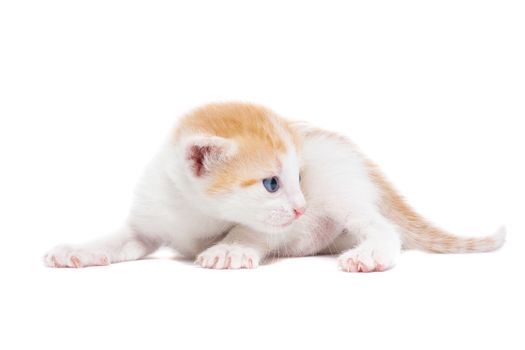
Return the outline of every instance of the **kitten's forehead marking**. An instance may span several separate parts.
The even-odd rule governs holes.
[[[286,139],[291,137],[285,132],[283,132],[283,127],[288,124],[272,112],[264,107],[245,103],[217,103],[207,105],[199,108],[190,113],[182,119],[176,132],[177,138],[180,134],[201,132],[202,133],[236,140],[242,148],[249,150],[255,147],[263,147],[274,152],[286,152]]]
[[[278,116],[270,110],[260,106],[242,103],[225,103],[221,104],[211,104],[200,108],[187,115],[181,122],[175,135],[176,139],[182,134],[203,133],[233,140],[237,145],[237,152],[233,158],[222,167],[216,171],[208,189],[208,193],[215,193],[230,189],[237,185],[247,186],[256,182],[262,171],[280,171],[283,166],[281,159],[293,149],[297,141],[297,137],[286,121]]]

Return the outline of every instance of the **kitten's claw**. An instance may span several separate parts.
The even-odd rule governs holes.
[[[109,257],[103,252],[88,251],[79,249],[75,249],[69,246],[57,246],[44,256],[44,263],[50,267],[60,268],[65,267],[78,268],[90,266],[98,266],[109,265],[110,263]]]
[[[389,269],[395,265],[395,260],[398,254],[397,249],[391,249],[388,247],[375,247],[365,244],[347,251],[338,258],[338,264],[343,271],[350,272],[380,272]]]
[[[218,269],[229,269],[254,268],[258,267],[260,259],[259,253],[255,249],[237,244],[218,244],[207,249],[198,256],[195,263],[205,268]]]

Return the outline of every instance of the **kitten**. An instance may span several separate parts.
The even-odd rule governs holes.
[[[139,259],[166,245],[189,257],[196,257],[196,263],[205,268],[226,269],[255,268],[268,256],[302,256],[318,254],[340,254],[338,264],[342,270],[354,272],[382,271],[393,267],[403,247],[443,253],[482,252],[498,249],[505,241],[505,228],[500,229],[495,235],[482,238],[461,238],[438,229],[412,210],[385,179],[375,165],[365,158],[349,140],[342,136],[300,123],[287,121],[264,107],[241,103],[212,104],[196,109],[181,119],[163,147],[146,169],[137,187],[129,216],[122,228],[103,239],[80,245],[57,246],[45,256],[45,264],[54,267],[83,267]]]

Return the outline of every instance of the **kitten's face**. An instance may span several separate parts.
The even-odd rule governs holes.
[[[301,217],[306,208],[305,199],[300,186],[300,166],[295,145],[289,144],[280,151],[272,151],[262,145],[257,145],[252,139],[251,146],[247,152],[246,144],[240,144],[231,140],[217,137],[193,138],[187,149],[186,156],[189,165],[190,175],[198,185],[207,203],[206,207],[211,208],[224,220],[242,224],[257,231],[270,234],[284,232],[293,222]]]
[[[220,195],[224,214],[227,219],[240,223],[257,231],[271,234],[285,231],[293,222],[301,217],[306,208],[306,202],[300,186],[300,166],[294,149],[287,154],[274,160],[273,166],[263,166],[250,171],[251,177],[240,181],[232,190]]]
[[[242,224],[260,232],[271,233],[283,232],[296,220],[301,216],[305,209],[305,200],[300,187],[300,167],[297,150],[300,146],[300,138],[286,121],[265,108],[254,105],[238,103],[214,104],[198,109],[181,121],[176,136],[177,142],[181,142],[193,191],[198,191],[198,197],[203,203],[203,208],[213,215],[232,222]]]

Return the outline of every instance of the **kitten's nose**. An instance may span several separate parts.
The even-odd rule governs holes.
[[[303,215],[306,209],[305,207],[301,207],[297,208],[294,208],[294,210],[295,218],[297,219]]]

